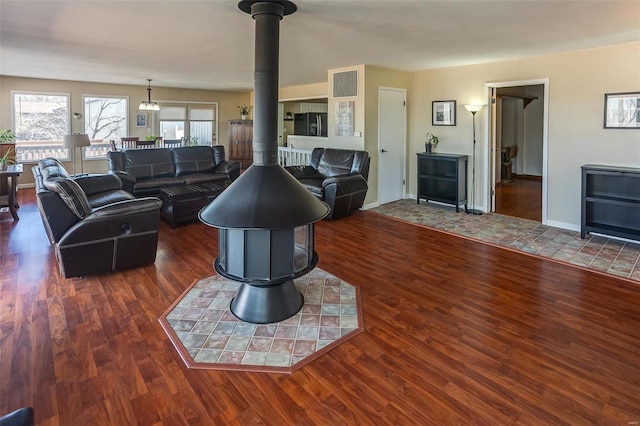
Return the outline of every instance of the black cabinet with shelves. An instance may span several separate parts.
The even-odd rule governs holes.
[[[583,165],[582,170],[581,237],[585,238],[587,231],[636,240],[640,240],[640,169],[635,168],[593,165]]]
[[[421,199],[455,205],[457,213],[459,210],[459,206],[464,203],[465,211],[467,211],[467,176],[468,156],[442,153],[417,153],[417,204]]]

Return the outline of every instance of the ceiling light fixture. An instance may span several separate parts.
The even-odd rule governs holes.
[[[139,106],[139,110],[155,111],[159,111],[160,109],[159,105],[155,102],[151,101],[151,90],[150,84],[152,80],[148,78],[149,85],[147,89],[148,95],[148,100],[146,101],[142,101]]]

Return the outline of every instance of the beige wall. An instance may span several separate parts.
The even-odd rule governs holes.
[[[369,154],[371,158],[371,166],[368,180],[369,188],[364,204],[378,203],[378,162],[379,158],[378,145],[378,106],[379,88],[383,87],[401,89],[407,90],[407,100],[409,100],[409,92],[411,81],[411,73],[384,68],[377,67],[366,65],[365,70],[365,111],[366,119],[364,135],[364,148]],[[411,162],[411,158],[407,153],[407,162]],[[400,145],[405,141],[395,141]],[[409,133],[406,128],[407,142]],[[409,117],[407,111],[407,123]]]
[[[548,183],[548,224],[577,229],[580,219],[581,166],[585,164],[598,164],[639,167],[640,163],[640,130],[620,129],[603,129],[603,99],[605,93],[640,91],[640,42],[578,51],[539,57],[477,65],[420,71],[412,74],[410,121],[410,158],[424,149],[425,132],[432,132],[441,138],[437,151],[472,155],[472,116],[464,108],[464,103],[485,103],[485,83],[545,79],[549,80],[548,143],[547,169]],[[457,125],[453,127],[431,126],[431,101],[457,99]],[[488,110],[486,106],[477,116],[478,143],[477,148],[479,152],[487,150],[485,131]],[[480,204],[485,204],[483,178],[486,169],[479,161],[476,170],[476,198]],[[414,162],[408,161],[410,172],[409,193],[416,194],[416,168]]]
[[[10,92],[13,90],[70,93],[70,100],[71,112],[83,113],[82,95],[116,95],[129,97],[129,135],[143,138],[148,135],[146,128],[135,128],[135,115],[140,101],[147,98],[146,86],[119,85],[84,82],[40,79],[0,76],[0,128],[12,128]],[[197,90],[157,87],[152,86],[152,101],[218,102],[218,143],[226,146],[228,138],[228,120],[239,118],[238,105],[251,103],[251,94],[247,92]],[[106,160],[89,160],[84,163],[84,172],[106,172]],[[30,166],[25,166],[25,173],[20,177],[19,184],[33,183],[33,178],[30,171]],[[82,132],[82,120],[71,119],[72,132]],[[69,163],[65,167],[72,167]],[[157,132],[158,128],[151,130]]]
[[[323,98],[327,97],[328,91],[328,82],[322,82],[313,84],[296,86],[283,87],[279,88],[279,100],[282,102],[296,100],[319,98]]]

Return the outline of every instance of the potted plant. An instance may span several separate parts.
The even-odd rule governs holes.
[[[7,166],[15,163],[15,140],[16,136],[14,132],[10,129],[0,129],[0,165],[6,169]]]
[[[240,112],[241,118],[242,120],[246,120],[252,108],[252,106],[248,106],[244,104],[240,105],[239,104],[238,108]]]
[[[293,117],[293,116],[292,112],[286,112],[285,117],[285,118],[289,120],[294,118]]]
[[[7,169],[9,165],[15,164],[15,156],[11,155],[12,151],[15,151],[11,148],[9,148],[0,158],[0,170],[5,170]]]
[[[425,148],[425,152],[432,152],[437,146],[439,142],[439,138],[431,133],[427,133],[426,136]]]

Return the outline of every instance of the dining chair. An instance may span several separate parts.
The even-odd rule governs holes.
[[[137,147],[137,143],[139,142],[139,137],[122,137],[121,140],[121,144],[123,149],[133,148]]]

